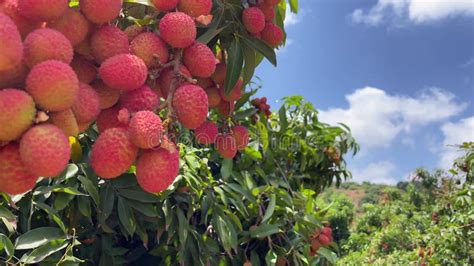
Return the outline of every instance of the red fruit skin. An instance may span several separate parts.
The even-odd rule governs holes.
[[[193,44],[196,38],[197,33],[195,21],[189,16],[184,13],[180,12],[173,12],[167,14],[160,20],[159,25],[159,29],[161,37],[170,45],[175,48],[185,48]]]
[[[197,128],[195,130],[195,137],[197,142],[204,145],[207,145],[215,143],[218,133],[218,129],[217,125],[213,122],[208,121],[203,123]]]
[[[270,5],[265,5],[265,4],[258,7],[262,10],[263,14],[264,12],[265,19],[268,23],[269,22],[273,21],[276,15],[275,12],[274,6]]]
[[[167,98],[173,79],[175,76],[173,67],[169,67],[161,71],[158,81],[158,84],[161,89],[163,97]],[[181,65],[179,69],[180,69],[180,73],[185,76],[191,78],[192,76],[188,69],[184,66]],[[177,84],[176,83],[176,87],[180,87],[183,83],[183,80],[179,80]]]
[[[178,9],[183,12],[193,17],[198,17],[204,15],[209,15],[212,9],[212,0],[180,0],[178,4]]]
[[[243,126],[235,126],[232,130],[234,137],[236,141],[236,145],[238,150],[242,150],[246,148],[248,146],[249,142],[249,133],[247,128]]]
[[[165,42],[161,38],[155,34],[151,32],[148,32],[140,34],[133,39],[130,46],[131,52],[142,59],[148,67],[167,63],[169,59],[169,54],[168,49]]]
[[[222,99],[228,102],[236,101],[240,99],[241,98],[243,94],[242,90],[243,80],[241,79],[239,79],[234,87],[229,94],[226,94],[223,86],[220,87],[219,92]]]
[[[266,5],[270,5],[275,6],[275,5],[279,4],[280,0],[264,0],[264,4]]]
[[[216,68],[214,73],[212,76],[213,81],[218,84],[223,84],[224,82],[225,81],[227,68],[225,63],[220,63],[216,65]]]
[[[140,156],[137,163],[136,174],[137,180],[142,189],[150,193],[159,193],[167,189],[175,180],[179,172],[179,153],[174,144],[170,143],[168,149],[161,147],[155,150],[147,150]]]
[[[212,108],[218,107],[222,100],[219,91],[219,89],[215,87],[211,87],[205,90],[208,96],[209,107]]]
[[[68,8],[64,15],[58,19],[50,23],[49,22],[47,26],[60,32],[71,42],[72,46],[74,46],[80,43],[86,38],[89,31],[89,23],[87,19],[76,9]]]
[[[329,227],[324,227],[322,230],[322,234],[323,234],[329,237],[332,236],[332,229]]]
[[[38,29],[30,33],[26,38],[24,42],[24,61],[27,66],[31,68],[36,65],[47,60],[56,60],[61,61],[67,64],[70,64],[73,58],[73,49],[69,40],[60,32],[52,29],[45,28],[43,29]]]
[[[29,173],[23,164],[20,157],[19,146],[17,143],[11,143],[3,147],[0,147],[0,192],[4,192],[11,195],[23,194],[31,190],[35,185],[38,177],[33,175]]]
[[[148,111],[140,111],[135,114],[130,121],[129,125],[129,129],[130,137],[133,143],[138,147],[144,149],[150,149],[158,146],[161,142],[163,131],[162,122],[159,116],[152,112]]]
[[[107,109],[101,111],[97,119],[96,124],[99,131],[101,133],[111,128],[123,127],[126,125],[124,125],[118,120],[118,116],[120,109],[120,108],[116,106],[111,108]]]
[[[0,12],[0,67],[0,71],[10,70],[20,65],[23,57],[23,46],[20,34],[16,26],[12,20],[6,15]]]
[[[178,4],[178,0],[152,0],[153,5],[159,10],[162,11],[170,11],[176,8]]]
[[[218,106],[217,105],[217,110],[220,115],[224,117],[227,117],[234,112],[235,106],[235,102],[229,102],[222,100]]]
[[[134,113],[135,112],[148,110],[149,111],[154,111],[158,108],[160,103],[158,95],[147,85],[143,85],[138,89],[124,93],[120,96],[120,107],[127,108],[130,112]]]
[[[315,252],[322,246],[318,239],[312,239],[311,242],[311,250]]]
[[[104,110],[109,108],[113,106],[118,102],[121,95],[121,92],[117,90],[113,89],[109,87],[101,80],[95,80],[91,85],[95,90],[97,93],[99,97],[99,101],[100,109]]]
[[[68,7],[68,0],[18,0],[18,6],[20,14],[26,18],[32,21],[49,21],[60,18],[63,14],[64,15]]]
[[[185,127],[191,129],[195,129],[201,125],[205,120],[207,116],[209,107],[208,104],[208,98],[206,93],[201,87],[194,85],[184,85],[178,88],[175,93],[173,99],[173,106],[175,110],[178,117],[178,121]]]
[[[144,84],[148,74],[148,70],[143,60],[136,56],[127,54],[121,54],[112,57],[108,59],[103,63],[99,69],[99,74],[105,84],[114,89],[125,91],[129,91],[137,89]]]
[[[54,60],[48,60],[33,67],[27,77],[26,82],[26,90],[33,98],[38,106],[44,110],[51,111],[62,111],[71,108],[77,97],[79,89],[79,82],[75,73],[70,66],[62,62]]]
[[[244,25],[248,32],[253,33],[260,33],[265,27],[265,16],[261,9],[257,7],[251,7],[244,10],[242,16],[242,20]]]
[[[119,122],[123,125],[128,125],[130,121],[130,117],[131,115],[129,111],[125,108],[121,108],[118,113],[117,118]]]
[[[33,127],[24,134],[20,142],[20,153],[22,161],[29,173],[36,176],[51,177],[59,175],[65,168],[70,158],[71,151],[68,139],[58,127],[50,124],[41,124]]]
[[[197,81],[196,85],[197,85],[205,89],[216,86],[215,85],[215,84],[211,78],[198,78]]]
[[[274,47],[276,47],[282,44],[284,36],[284,34],[281,28],[280,28],[276,25],[272,23],[267,23],[264,29],[261,33],[262,37],[262,39],[270,45]]]
[[[88,19],[94,23],[99,24],[106,23],[114,19],[119,16],[122,5],[123,0],[80,0],[80,8],[82,12]]]
[[[124,29],[124,33],[127,35],[128,39],[130,42],[141,33],[145,30],[145,28],[139,25],[135,24],[133,24]]]
[[[29,70],[24,64],[20,64],[15,67],[11,69],[3,71],[0,71],[0,88],[16,87],[23,88],[25,87],[25,80]]]
[[[41,27],[44,23],[40,21],[36,22],[33,22],[24,17],[19,13],[18,6],[18,0],[2,0],[0,3],[0,14],[2,12],[11,18],[14,23],[17,27],[20,33],[22,38],[24,38],[31,32],[36,29]]]
[[[57,112],[52,112],[48,114],[50,119],[47,121],[56,126],[63,131],[63,133],[67,136],[77,136],[79,133],[79,127],[76,119],[71,109],[66,109],[68,110]]]
[[[79,81],[88,84],[95,80],[97,76],[97,70],[93,62],[89,61],[82,56],[78,55],[75,55],[71,63],[71,66],[77,76]]]
[[[2,89],[0,92],[0,126],[0,142],[5,141],[12,141],[18,139],[33,123],[36,113],[35,102],[34,104],[33,98],[24,91],[16,89]]]
[[[231,134],[219,134],[216,139],[216,148],[219,154],[224,158],[228,159],[232,159],[236,156],[237,152],[237,148],[236,141],[233,135]]]
[[[132,142],[129,136],[127,129],[123,128],[110,128],[101,133],[97,139],[92,149],[91,158],[91,165],[97,175],[105,179],[110,179],[115,178],[126,172],[134,162],[137,156],[138,149]]]
[[[327,235],[323,234],[320,234],[318,238],[319,242],[324,246],[327,246],[331,244],[331,240],[330,239]]]
[[[92,54],[97,62],[100,63],[104,62],[107,59],[120,54],[127,54],[130,52],[130,48],[128,38],[126,34],[117,27],[110,25],[104,25],[94,32],[91,38],[90,42],[91,50]]]
[[[72,110],[75,116],[78,123],[80,124],[91,123],[96,119],[99,114],[100,110],[100,100],[98,95],[96,91],[90,85],[83,83],[79,83],[79,91],[78,96],[73,106],[72,105]]]
[[[195,42],[194,44],[189,47],[185,49],[183,59],[185,65],[189,70],[193,76],[204,78],[209,78],[215,72],[216,66],[216,60],[214,55],[210,48],[206,45],[199,42]]]

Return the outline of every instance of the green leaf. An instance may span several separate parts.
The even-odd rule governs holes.
[[[61,218],[55,210],[49,206],[41,202],[34,202],[35,205],[39,208],[46,212],[51,218],[63,231],[65,233],[67,232],[66,228]]]
[[[277,63],[275,50],[263,41],[256,38],[250,37],[248,38],[244,38],[243,41],[244,43],[261,54],[266,58],[275,66],[277,66]]]
[[[262,144],[264,152],[266,152],[268,148],[269,144],[269,138],[268,131],[266,127],[263,123],[259,121],[256,125],[259,134],[260,140]]]
[[[279,112],[280,124],[280,132],[284,132],[287,128],[288,127],[287,112],[286,107],[284,105],[280,108]]]
[[[130,189],[119,189],[118,191],[120,195],[126,198],[134,200],[145,203],[156,203],[160,201],[160,198],[150,193],[149,193],[142,191]]]
[[[225,27],[218,28],[219,25],[223,16],[223,12],[219,12],[213,19],[206,32],[200,36],[198,37],[197,41],[198,41],[204,44],[208,44],[212,39],[225,29]]]
[[[147,204],[135,201],[130,201],[130,206],[137,211],[144,215],[148,217],[158,217],[158,213],[154,205],[152,204]]]
[[[41,227],[28,231],[24,234],[19,236],[16,240],[15,245],[15,249],[20,250],[29,249],[33,249],[43,245],[53,240],[61,239],[66,237],[65,233],[61,229],[54,227]]]
[[[228,50],[228,56],[227,67],[226,78],[224,83],[225,93],[228,94],[233,89],[237,82],[240,77],[241,72],[243,64],[243,55],[242,48],[240,44],[239,39],[236,37],[231,44]]]
[[[74,199],[75,196],[70,194],[62,193],[58,193],[60,194],[57,194],[54,200],[54,204],[53,205],[54,209],[58,211],[62,210],[68,206],[72,199]]]
[[[298,13],[298,0],[289,0],[289,1],[291,12],[296,13]]]
[[[256,238],[261,238],[269,236],[273,234],[279,233],[279,228],[277,225],[269,224],[262,224],[255,229],[256,230],[249,232],[251,233],[251,237]]]
[[[237,112],[234,116],[235,119],[238,120],[242,120],[253,115],[253,114],[257,113],[257,109],[253,108],[251,108],[244,111]]]
[[[334,265],[336,264],[337,256],[335,253],[324,247],[320,247],[322,248],[318,249],[317,253],[322,256],[326,258],[330,263]]]
[[[179,228],[178,231],[178,235],[181,247],[184,248],[188,234],[188,222],[182,210],[178,208],[177,210],[178,224]]]
[[[79,181],[83,184],[85,189],[89,194],[92,198],[97,206],[101,205],[100,204],[100,199],[98,190],[96,185],[94,185],[92,181],[86,177],[84,176],[78,176]]]
[[[267,208],[264,216],[262,220],[262,223],[264,223],[272,216],[275,209],[276,202],[276,198],[275,194],[272,194],[270,197],[270,202]]]
[[[12,243],[9,238],[5,235],[1,233],[0,234],[0,251],[1,253],[4,249],[7,256],[7,261],[11,259],[13,257],[14,253],[14,247]]]
[[[130,207],[125,199],[121,197],[119,197],[118,202],[118,213],[119,219],[121,223],[127,231],[130,236],[134,236],[133,235],[136,229],[136,221],[132,211],[131,211]]]
[[[65,248],[69,243],[70,242],[65,239],[57,239],[59,240],[55,240],[51,241],[44,245],[25,254],[21,257],[20,262],[30,264],[37,263],[42,261],[46,258],[52,254]]]
[[[90,203],[91,203],[89,198],[78,198],[77,200],[78,206],[78,210],[79,208],[80,213],[86,217],[90,218],[91,216],[91,207]]]
[[[230,177],[232,173],[233,167],[233,160],[231,159],[224,159],[221,168],[221,174],[224,179],[226,179]]]
[[[152,1],[146,0],[124,0],[124,2],[140,4],[153,7],[155,6],[150,2]]]
[[[272,266],[276,264],[277,259],[277,255],[273,250],[269,250],[265,257],[266,266],[267,265],[272,265]]]
[[[5,218],[9,221],[14,221],[16,220],[16,216],[9,210],[6,208],[2,206],[0,206],[0,217]]]
[[[245,63],[243,71],[243,82],[244,84],[248,84],[251,80],[254,74],[256,66],[256,55],[254,50],[244,43],[243,46],[243,51],[244,55]]]
[[[115,195],[114,191],[112,187],[108,185],[107,185],[100,191],[101,201],[101,208],[103,219],[107,219],[110,215],[112,213],[115,201]]]
[[[258,151],[254,149],[249,146],[244,149],[244,154],[245,154],[254,160],[261,160],[262,158],[262,154]]]

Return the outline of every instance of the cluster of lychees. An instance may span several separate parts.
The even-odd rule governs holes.
[[[257,38],[261,39],[266,42],[270,45],[275,47],[281,44],[284,38],[284,34],[282,29],[272,22],[275,18],[275,9],[278,4],[281,0],[261,0],[257,2],[256,6],[251,6],[243,11],[242,18],[243,23],[247,31],[253,36]]]
[[[154,25],[145,27],[134,25],[122,30],[111,23],[120,15],[123,0],[79,0],[79,8],[69,8],[69,0],[0,0],[0,191],[18,195],[32,189],[39,177],[55,177],[63,171],[72,155],[67,136],[76,136],[95,124],[99,132],[99,136],[93,146],[90,159],[91,166],[98,176],[105,179],[117,178],[135,164],[138,184],[147,192],[162,192],[173,182],[179,171],[179,149],[167,136],[168,128],[176,119],[183,127],[195,130],[197,141],[203,144],[215,143],[217,151],[223,158],[232,158],[248,145],[249,137],[247,128],[238,125],[219,133],[217,125],[207,120],[209,107],[215,107],[221,115],[228,116],[233,112],[235,103],[243,94],[243,81],[240,79],[230,93],[225,94],[223,85],[226,77],[226,63],[219,61],[210,47],[196,41],[198,17],[210,15],[213,0],[152,0],[156,8],[166,14]],[[168,110],[164,122],[158,113],[163,109]]]
[[[258,109],[259,112],[264,114],[265,116],[269,117],[271,114],[270,108],[271,108],[269,104],[267,104],[267,98],[265,97],[261,97],[263,98],[255,98],[255,99],[251,101],[251,103],[254,107]]]
[[[326,226],[321,229],[321,230],[317,229],[310,237],[311,243],[310,254],[311,256],[315,256],[317,254],[317,250],[322,247],[330,245],[333,242],[332,231],[331,227],[327,226]]]

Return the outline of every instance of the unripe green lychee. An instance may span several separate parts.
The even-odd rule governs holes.
[[[238,150],[242,150],[246,148],[248,146],[249,142],[249,133],[247,128],[239,125],[232,128],[232,132],[234,137],[236,141],[236,145]]]
[[[274,47],[276,47],[282,44],[284,38],[284,34],[281,28],[276,25],[272,23],[267,23],[264,29],[261,33],[262,37],[262,39],[270,45]]]
[[[64,15],[68,7],[68,0],[18,0],[18,6],[20,14],[26,18],[32,21],[51,21],[59,18]]]
[[[35,185],[38,177],[33,175],[29,173],[22,162],[20,157],[19,146],[17,143],[11,143],[3,147],[0,147],[0,192],[2,192],[13,195],[22,194],[27,192],[31,190]]]
[[[200,126],[206,119],[209,107],[208,106],[208,100],[207,95],[201,87],[194,85],[184,85],[178,88],[175,93],[173,97],[173,106],[175,109],[179,122],[185,127],[190,129],[194,129]]]
[[[168,49],[165,42],[158,36],[154,33],[150,32],[140,34],[133,39],[130,46],[131,52],[142,59],[148,67],[153,66],[158,66],[167,62],[169,58],[169,54]]]
[[[100,109],[107,109],[115,105],[119,100],[121,93],[119,90],[116,90],[109,87],[101,80],[95,80],[91,85],[96,91],[99,97],[100,107]]]
[[[148,70],[143,60],[136,56],[128,54],[121,54],[112,57],[108,59],[103,63],[99,69],[99,74],[105,84],[114,89],[125,91],[135,90],[142,86],[145,82],[148,74]]]
[[[216,66],[216,60],[214,54],[208,46],[199,42],[194,42],[194,44],[184,50],[183,61],[185,65],[191,73],[192,75],[197,77],[206,78],[210,77],[215,72]]]
[[[231,159],[235,157],[237,153],[237,147],[235,138],[232,134],[226,133],[222,133],[224,134],[219,134],[216,139],[216,148],[219,154],[224,158]]]
[[[189,16],[184,13],[180,12],[172,12],[167,14],[160,20],[159,25],[159,29],[161,37],[170,45],[175,48],[185,48],[193,44],[196,38],[197,33],[195,21]]]
[[[129,43],[127,35],[117,27],[112,25],[104,25],[94,32],[91,38],[90,43],[92,54],[97,62],[100,63],[104,62],[107,59],[120,54],[128,54],[130,51]]]
[[[24,42],[24,61],[27,66],[31,68],[40,63],[49,60],[56,60],[61,61],[67,64],[70,64],[73,58],[73,49],[69,40],[60,32],[52,29],[44,28],[42,29],[38,29],[30,33],[26,38]]]
[[[130,121],[129,125],[129,129],[130,137],[133,143],[138,147],[144,149],[150,149],[158,146],[161,142],[163,131],[162,123],[160,117],[154,113],[149,111],[140,111],[135,113]]]
[[[107,23],[113,20],[119,16],[122,5],[123,0],[80,0],[80,8],[83,14],[91,21],[97,24]]]
[[[209,121],[202,123],[199,127],[195,129],[195,137],[197,142],[204,145],[207,145],[215,143],[218,133],[218,129],[217,125],[213,122]]]
[[[162,11],[170,11],[176,8],[178,4],[178,0],[152,0],[153,5],[159,10]]]
[[[209,15],[212,9],[212,0],[180,0],[178,4],[178,8],[180,11],[185,13],[193,17],[198,17],[204,15]]]
[[[72,46],[76,45],[83,41],[87,36],[90,26],[88,21],[77,9],[68,8],[64,15],[48,24],[47,26],[60,32],[71,42]]]
[[[75,102],[72,107],[72,110],[75,116],[77,121],[79,124],[90,123],[94,121],[97,117],[100,111],[100,100],[98,95],[96,91],[89,85],[84,83],[79,83],[79,90],[77,98]]]
[[[30,95],[24,91],[16,89],[2,89],[0,92],[0,126],[0,141],[12,141],[18,139],[33,123],[36,113],[35,103]]]
[[[49,114],[49,122],[61,129],[66,136],[77,136],[79,133],[79,127],[73,112],[70,108],[66,110],[57,112],[53,112]]]
[[[244,10],[242,16],[242,20],[245,27],[250,33],[258,33],[262,31],[264,29],[265,25],[265,16],[261,9],[257,7],[251,7]]]
[[[135,90],[123,93],[120,98],[120,105],[122,108],[126,108],[132,113],[140,111],[154,111],[158,108],[160,103],[158,95],[149,87],[146,85],[144,85],[139,88]]]
[[[20,65],[23,57],[23,46],[20,34],[16,26],[12,20],[6,15],[0,12],[0,71],[10,70]]]
[[[79,55],[75,55],[71,63],[71,67],[75,72],[77,76],[79,81],[88,84],[95,80],[97,76],[97,69],[94,64],[94,63],[86,59],[84,58],[86,57]]]

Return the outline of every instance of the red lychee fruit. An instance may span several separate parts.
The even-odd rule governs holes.
[[[132,40],[130,47],[131,53],[141,58],[145,63],[149,67],[164,64],[168,62],[169,56],[168,49],[165,42],[158,36],[154,33],[150,32],[140,34]]]
[[[103,110],[102,110],[99,115],[96,122],[97,127],[100,133],[101,133],[111,128],[121,127],[125,126],[118,120],[118,116],[120,109],[118,106]]]
[[[189,16],[184,13],[180,12],[172,12],[167,14],[160,20],[159,25],[159,29],[161,37],[170,45],[175,48],[185,48],[193,44],[196,38],[197,33],[195,21]]]
[[[36,29],[41,27],[44,23],[40,21],[36,22],[33,22],[24,17],[19,13],[18,6],[18,0],[2,0],[0,3],[0,13],[4,13],[6,15],[10,17],[17,27],[23,39],[31,32]]]
[[[279,4],[280,0],[265,0],[263,1],[265,5],[269,5],[274,6]]]
[[[220,89],[219,92],[222,99],[228,102],[235,101],[239,100],[242,96],[243,92],[242,91],[243,80],[241,79],[239,79],[232,90],[228,93],[226,95],[223,85]]]
[[[94,121],[97,117],[100,111],[100,100],[98,95],[96,91],[89,85],[84,83],[79,83],[79,89],[78,96],[75,102],[72,107],[72,110],[75,116],[77,121],[79,124],[90,123]]]
[[[162,93],[162,95],[163,95],[165,99],[167,97],[172,84],[173,80],[175,77],[174,69],[173,67],[169,67],[167,68],[162,70],[158,79],[158,84],[161,89]],[[181,75],[191,78],[192,77],[190,72],[189,71],[186,67],[181,65],[179,68]],[[176,85],[176,88],[180,87],[184,82],[180,77]]]
[[[145,111],[146,110],[150,111],[154,111],[158,108],[160,103],[158,95],[147,85],[144,85],[139,88],[135,90],[127,92],[122,94],[120,98],[120,106],[127,109],[131,112]]]
[[[214,55],[210,48],[206,45],[199,42],[194,42],[194,44],[184,50],[183,61],[186,66],[193,76],[204,78],[210,77],[215,72],[216,66],[216,60]]]
[[[64,15],[50,23],[48,23],[48,27],[56,30],[62,33],[70,42],[74,46],[80,43],[86,38],[89,31],[89,23],[87,19],[76,9],[68,8]]]
[[[180,0],[178,4],[178,9],[183,12],[193,17],[197,17],[202,16],[209,15],[212,9],[212,0]]]
[[[57,19],[64,15],[68,7],[68,0],[18,0],[18,6],[20,14],[26,18],[32,21],[49,21]]]
[[[90,38],[87,38],[72,48],[75,50],[73,51],[80,55],[84,56],[87,60],[94,60],[94,58],[92,54],[92,50],[90,44]]]
[[[77,136],[79,133],[79,127],[76,119],[72,110],[71,109],[67,109],[67,110],[56,112],[49,113],[49,118],[48,122],[50,122],[54,125],[61,129],[66,136]]]
[[[127,54],[121,54],[112,57],[108,59],[103,63],[99,69],[99,74],[105,84],[114,89],[128,91],[136,89],[140,87],[145,83],[147,76],[148,69],[142,59],[136,56]]]
[[[27,66],[31,68],[40,63],[49,60],[56,60],[61,61],[67,64],[70,64],[73,58],[73,49],[69,40],[61,33],[52,29],[44,28],[42,29],[38,29],[30,33],[26,38],[24,42],[24,60]]]
[[[175,109],[179,122],[185,127],[191,129],[195,129],[201,125],[206,119],[209,107],[208,106],[208,100],[207,95],[201,87],[194,85],[188,84],[190,85],[184,85],[178,88],[175,93],[173,97],[173,106]]]
[[[214,73],[212,76],[213,81],[218,84],[223,84],[224,82],[225,81],[227,68],[225,63],[220,63],[216,65],[216,68]]]
[[[331,240],[330,239],[327,235],[323,234],[320,234],[318,238],[319,242],[324,246],[326,246],[331,244]]]
[[[197,85],[203,88],[204,89],[205,89],[216,86],[215,85],[215,84],[211,78],[198,78],[197,81],[196,85]]]
[[[282,44],[284,38],[284,34],[281,28],[276,25],[272,23],[267,23],[264,29],[261,33],[262,35],[262,39],[270,45],[274,47],[276,47]]]
[[[257,7],[251,7],[244,10],[242,16],[243,23],[246,29],[251,33],[258,33],[262,31],[265,27],[265,16],[261,9]]]
[[[70,158],[71,151],[68,139],[59,128],[51,124],[40,124],[29,129],[22,137],[20,143],[20,153],[21,159],[28,171],[35,176],[52,177],[59,175],[65,168]]]
[[[132,142],[129,136],[127,129],[123,128],[110,128],[101,133],[97,139],[92,149],[91,158],[91,165],[97,175],[105,179],[115,178],[124,173],[131,167],[137,157],[138,149]]]
[[[119,122],[123,125],[128,125],[130,121],[130,117],[131,115],[127,108],[121,108],[118,113],[117,118]]]
[[[270,5],[260,5],[259,7],[263,13],[267,22],[269,22],[273,21],[276,15],[274,6]]]
[[[130,121],[129,125],[129,129],[130,137],[133,143],[138,147],[144,149],[150,149],[158,146],[161,142],[163,131],[162,123],[160,117],[154,113],[149,111],[140,111],[135,114]]]
[[[217,110],[220,115],[224,117],[226,117],[230,116],[230,114],[234,112],[235,108],[235,102],[229,102],[222,100],[217,107]]]
[[[215,87],[211,87],[205,90],[208,96],[209,107],[212,108],[218,107],[222,100],[218,89]]]
[[[111,107],[115,105],[119,100],[121,93],[119,90],[116,90],[109,87],[101,80],[95,80],[91,85],[96,91],[99,97],[100,109],[106,109]]]
[[[10,70],[20,65],[23,57],[23,46],[20,34],[16,26],[12,20],[6,15],[0,12],[0,71]]]
[[[178,0],[152,0],[153,5],[159,10],[162,11],[170,11],[176,9],[176,8],[178,4]]]
[[[217,125],[213,122],[208,121],[203,123],[199,126],[199,127],[195,129],[195,137],[197,142],[204,145],[207,145],[215,143],[218,133],[218,129]]]
[[[22,63],[15,67],[8,70],[2,71],[0,71],[0,88],[16,87],[23,88],[25,83],[25,79],[29,71],[29,69]]]
[[[26,82],[26,91],[31,95],[38,106],[47,111],[60,111],[68,109],[75,103],[79,89],[79,82],[75,73],[71,67],[63,62],[52,60],[48,60],[33,67],[27,77]]]
[[[219,134],[216,139],[216,148],[219,154],[224,158],[231,159],[235,157],[237,153],[237,147],[235,138],[232,134],[226,133],[222,133],[224,134]]]
[[[319,241],[318,239],[312,239],[311,242],[311,249],[314,251],[316,251],[320,249],[322,245]]]
[[[249,142],[249,133],[247,128],[239,125],[232,128],[232,132],[235,139],[235,142],[238,150],[243,150],[248,146]]]
[[[324,234],[329,237],[330,236],[332,235],[332,230],[331,228],[326,226],[326,227],[323,228],[321,232],[323,233],[321,234]]]
[[[140,25],[134,24],[133,24],[124,29],[124,33],[127,35],[128,39],[130,42],[137,36],[145,30],[145,28]]]
[[[82,12],[88,19],[94,23],[99,24],[106,23],[113,20],[119,16],[122,5],[123,0],[80,0],[80,8]]]
[[[108,25],[104,25],[94,32],[91,38],[90,43],[92,54],[97,62],[101,63],[107,59],[120,54],[128,54],[130,51],[129,43],[127,35],[116,26]]]
[[[2,192],[13,195],[22,194],[27,192],[31,190],[35,185],[38,177],[33,175],[29,173],[22,162],[20,157],[19,146],[17,143],[11,143],[3,147],[0,147],[0,192]]]
[[[2,89],[0,92],[0,126],[0,141],[12,141],[18,139],[33,123],[36,113],[35,103],[30,95],[24,91],[16,89]]]
[[[93,62],[89,61],[82,56],[78,55],[75,55],[71,63],[71,67],[75,72],[77,76],[79,81],[88,84],[95,80],[97,76],[97,70]]]

